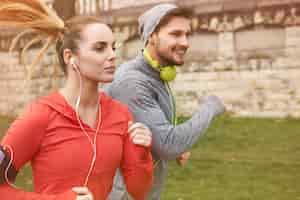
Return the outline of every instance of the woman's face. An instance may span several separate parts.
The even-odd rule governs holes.
[[[78,47],[76,63],[78,65],[81,75],[83,78],[91,81],[107,83],[108,82],[112,82],[115,70],[115,57],[116,59],[115,50],[115,42],[113,34],[111,30],[107,25],[98,23],[94,23],[86,26],[81,33],[81,39],[78,43]]]

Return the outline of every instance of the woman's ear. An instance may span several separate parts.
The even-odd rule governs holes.
[[[70,61],[70,60],[73,56],[73,54],[71,50],[69,49],[64,49],[63,54],[64,63],[67,65],[71,64]]]

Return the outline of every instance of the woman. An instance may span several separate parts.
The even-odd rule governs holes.
[[[124,176],[128,191],[134,199],[143,200],[152,184],[153,166],[150,152],[151,134],[148,128],[139,123],[131,124],[132,117],[126,107],[102,93],[99,95],[97,91],[98,83],[112,82],[115,69],[115,43],[111,29],[97,18],[91,17],[77,17],[70,20],[65,23],[41,2],[37,0],[1,0],[0,5],[0,25],[28,28],[34,33],[47,38],[47,42],[33,64],[33,67],[51,43],[55,42],[59,61],[66,75],[66,81],[62,89],[38,100],[29,107],[26,112],[13,123],[1,143],[8,162],[5,167],[4,177],[5,183],[0,184],[1,199],[22,200],[62,200],[85,199],[105,200],[112,187],[113,179],[116,169],[120,167]],[[10,175],[21,168],[28,160],[32,164],[35,192],[31,193],[13,188],[9,182]]]

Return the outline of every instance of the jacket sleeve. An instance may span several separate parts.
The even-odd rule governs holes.
[[[145,147],[133,144],[127,132],[124,139],[124,150],[122,162],[121,167],[122,172],[127,191],[135,200],[144,200],[151,188],[153,180],[153,163],[150,149],[152,148],[150,147],[147,148]],[[132,121],[132,117],[130,115],[128,121]],[[128,131],[128,126],[127,129]]]
[[[33,158],[35,153],[39,150],[40,144],[46,127],[48,123],[48,113],[42,105],[38,104],[33,104],[27,109],[25,113],[18,117],[12,124],[0,144],[4,146],[9,146],[13,153],[13,166],[18,170],[27,162]],[[14,188],[7,184],[1,184],[0,189],[1,199],[22,200],[72,200],[76,198],[76,194],[70,190],[58,195],[52,195],[40,194],[32,192],[28,192],[24,191]]]
[[[63,193],[54,195],[42,194],[32,192],[28,192],[17,189],[12,187],[7,184],[2,184],[4,185],[0,185],[0,189],[1,199],[6,200],[6,199],[13,200],[75,200],[77,195],[71,190],[64,192]]]
[[[188,121],[174,127],[168,120],[156,99],[156,94],[154,93],[151,85],[145,81],[130,79],[123,79],[122,81],[114,82],[107,90],[112,97],[127,105],[133,114],[136,121],[143,123],[149,127],[153,134],[153,140],[152,149],[153,153],[161,159],[166,160],[174,159],[190,148],[205,131],[215,116],[223,112],[224,108],[223,104],[215,97],[212,96],[207,98],[199,107],[199,108]]]

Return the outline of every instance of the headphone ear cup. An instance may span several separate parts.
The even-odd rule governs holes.
[[[160,68],[160,78],[164,81],[168,81],[166,82],[173,81],[176,77],[176,67],[174,66],[168,66]]]

